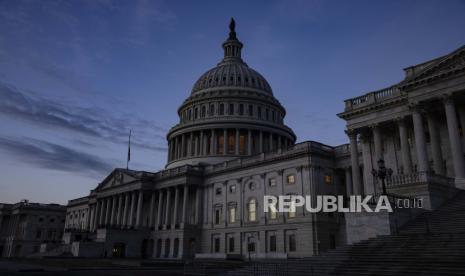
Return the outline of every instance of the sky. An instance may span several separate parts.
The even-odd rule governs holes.
[[[25,198],[35,202],[66,204],[67,200],[85,196],[116,167],[126,167],[128,133],[132,128],[131,169],[153,171],[163,169],[167,158],[166,132],[178,122],[177,108],[189,94],[194,83],[201,74],[216,65],[222,58],[221,44],[227,37],[230,17],[235,17],[237,37],[245,44],[241,54],[248,65],[261,73],[269,81],[275,96],[288,111],[284,122],[296,132],[298,141],[315,140],[332,146],[347,143],[344,121],[335,116],[344,109],[344,100],[397,83],[404,77],[403,68],[446,54],[465,44],[465,1],[396,0],[386,1],[322,1],[316,0],[244,1],[72,0],[66,1],[0,0],[0,202],[16,202]]]

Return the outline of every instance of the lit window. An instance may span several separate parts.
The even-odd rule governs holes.
[[[235,223],[236,221],[236,207],[232,206],[229,209],[229,223]]]
[[[295,184],[295,175],[291,174],[287,176],[287,183],[290,184]]]
[[[327,184],[331,184],[332,182],[332,176],[330,175],[325,175],[324,178],[324,182]]]
[[[277,213],[275,209],[269,208],[269,218],[273,220],[277,219]]]
[[[255,199],[251,199],[249,202],[248,207],[248,215],[249,221],[253,222],[256,221],[256,201]]]

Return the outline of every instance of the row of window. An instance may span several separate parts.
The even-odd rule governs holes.
[[[248,104],[238,104],[236,109],[236,104],[232,103],[226,104],[221,102],[216,109],[216,104],[210,104],[207,108],[207,105],[203,105],[200,107],[194,107],[183,111],[181,118],[183,122],[195,120],[201,118],[209,117],[217,115],[221,116],[226,115],[234,115],[255,117],[259,119],[263,119],[268,121],[272,121],[276,123],[282,123],[283,118],[283,114],[274,110],[265,107]]]
[[[257,203],[256,199],[250,199],[247,205],[247,222],[257,222]],[[236,223],[237,213],[237,205],[230,205],[228,208],[228,223],[232,224]],[[214,211],[215,216],[214,219],[214,224],[220,224],[222,217],[222,208],[215,208]],[[278,215],[275,209],[270,208],[268,212],[268,218],[272,220],[278,220]],[[295,210],[287,213],[287,218],[295,218],[296,214]]]
[[[287,176],[287,182],[285,182],[289,185],[295,184],[296,182],[295,176],[294,174],[290,174],[288,175]],[[277,184],[277,179],[275,178],[270,178],[269,177],[268,182],[269,187],[275,187]],[[229,186],[229,191],[231,194],[235,194],[236,192],[236,185],[234,184]],[[254,182],[250,182],[248,186],[251,191],[255,190],[256,188],[256,183]],[[215,195],[219,196],[220,195],[222,194],[222,189],[223,188],[219,187],[215,189]]]
[[[296,238],[296,234],[288,234],[287,237],[287,251],[293,252],[297,251]],[[275,234],[269,236],[268,240],[267,249],[268,252],[277,252],[277,237]],[[257,248],[255,240],[253,237],[248,237],[247,242],[247,252],[253,253],[256,252],[256,248]],[[227,250],[230,254],[231,253],[235,252],[235,236],[229,236],[227,242],[228,247]],[[213,241],[213,250],[215,254],[220,252],[221,237],[215,237]]]

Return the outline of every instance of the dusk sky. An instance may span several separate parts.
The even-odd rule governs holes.
[[[189,94],[193,84],[202,73],[215,66],[222,58],[221,43],[227,38],[230,16],[235,18],[238,37],[244,44],[243,57],[247,64],[261,73],[269,82],[275,95],[287,110],[286,124],[293,128],[299,141],[312,140],[331,145],[338,145],[348,142],[344,132],[344,122],[335,115],[344,109],[343,100],[395,84],[403,78],[403,68],[446,54],[465,44],[465,1],[184,1],[38,1],[0,0],[0,202],[16,202],[22,199],[38,202],[66,203],[69,199],[85,196],[116,167],[125,167],[129,128],[133,131],[131,169],[154,171],[162,169],[166,161],[166,132],[178,121],[177,108]]]

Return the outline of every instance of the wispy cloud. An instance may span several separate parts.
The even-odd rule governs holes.
[[[78,107],[31,95],[20,90],[13,86],[0,82],[0,113],[13,118],[21,119],[30,123],[42,125],[49,128],[57,128],[76,132],[118,144],[126,144],[129,129],[133,130],[134,134],[132,142],[135,146],[146,149],[163,152],[166,152],[164,132],[166,134],[166,129],[144,119],[133,118],[119,118],[110,114],[104,110],[92,107]]]
[[[111,171],[115,167],[114,163],[104,160],[97,156],[77,151],[71,148],[41,140],[23,137],[19,138],[5,137],[0,137],[0,150],[4,151],[20,161],[31,164],[36,167],[54,170],[72,172],[87,176],[96,177],[101,177]]]

